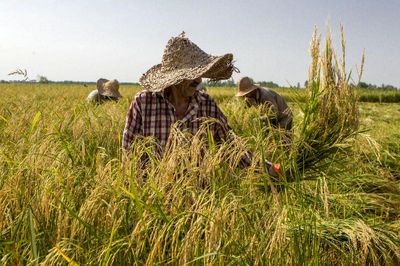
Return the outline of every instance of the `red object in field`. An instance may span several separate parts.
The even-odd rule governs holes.
[[[281,165],[278,163],[273,163],[271,168],[272,168],[275,173],[279,176],[282,176],[283,175],[281,171]]]
[[[281,165],[278,163],[272,163],[267,160],[265,161],[266,163],[268,172],[271,176],[278,177],[283,176],[281,169]]]

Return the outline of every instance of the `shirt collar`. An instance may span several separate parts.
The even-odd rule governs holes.
[[[185,117],[180,121],[185,122],[188,120],[197,113],[200,103],[204,97],[197,89],[191,98],[190,96],[188,108]],[[167,102],[169,107],[175,111],[174,109],[175,109],[171,102],[170,102],[168,98],[170,92],[163,90],[164,91],[157,92],[153,92],[157,97],[161,97],[163,100]]]
[[[182,122],[186,122],[187,121],[192,117],[196,115],[199,108],[200,98],[200,93],[196,90],[194,94],[191,98],[189,102],[189,105],[186,114],[182,120]]]

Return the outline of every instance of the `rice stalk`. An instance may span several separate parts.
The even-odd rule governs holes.
[[[359,126],[358,109],[354,92],[349,83],[350,74],[347,74],[345,67],[345,49],[343,28],[341,28],[342,60],[338,62],[336,54],[333,49],[331,35],[329,28],[328,28],[325,42],[324,51],[320,53],[320,39],[316,30],[314,31],[310,47],[312,61],[309,71],[308,85],[306,89],[308,93],[308,99],[302,108],[303,118],[299,125],[300,129],[293,158],[295,159],[296,171],[301,172],[307,170],[317,170],[320,164],[326,160],[339,159],[348,153],[351,149],[358,131]]]

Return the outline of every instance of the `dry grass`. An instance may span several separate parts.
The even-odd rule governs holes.
[[[279,143],[280,132],[265,129],[252,121],[261,111],[254,107],[249,110],[229,97],[215,97],[239,137],[234,141],[215,146],[211,138],[187,135],[175,130],[165,157],[159,160],[152,155],[151,140],[137,141],[130,161],[123,161],[121,157],[121,135],[129,99],[97,106],[88,105],[85,101],[86,94],[93,88],[53,85],[4,85],[0,102],[0,224],[1,240],[0,244],[1,264],[29,264],[58,265],[62,264],[117,265],[193,264],[212,265],[285,265],[289,264],[394,265],[400,261],[400,228],[400,190],[397,165],[387,157],[386,144],[374,145],[372,139],[357,134],[359,123],[364,127],[366,120],[360,118],[351,93],[341,71],[342,64],[335,64],[325,51],[321,57],[314,37],[313,42],[314,69],[320,69],[312,74],[311,101],[301,108],[294,106],[296,127],[292,154],[288,154]],[[273,183],[260,166],[264,158],[280,161],[286,167],[301,167],[293,172],[293,182]],[[243,169],[237,167],[239,158],[247,149],[253,152],[254,160],[251,167]],[[122,94],[132,96],[138,88],[122,87]],[[147,154],[151,160],[146,168],[141,167],[142,154]],[[391,149],[391,156],[399,156],[400,151]],[[219,94],[211,89],[210,94]]]

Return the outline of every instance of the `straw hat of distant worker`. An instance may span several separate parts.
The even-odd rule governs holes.
[[[259,84],[254,84],[252,80],[248,77],[244,77],[240,79],[238,83],[238,91],[236,95],[238,97],[240,97],[245,96],[249,94],[260,87]]]
[[[110,80],[102,78],[100,78],[97,82],[97,89],[92,91],[88,96],[87,99],[88,102],[98,103],[102,103],[106,101],[112,100],[113,101],[117,101],[122,97],[119,91],[119,83],[116,79]]]

